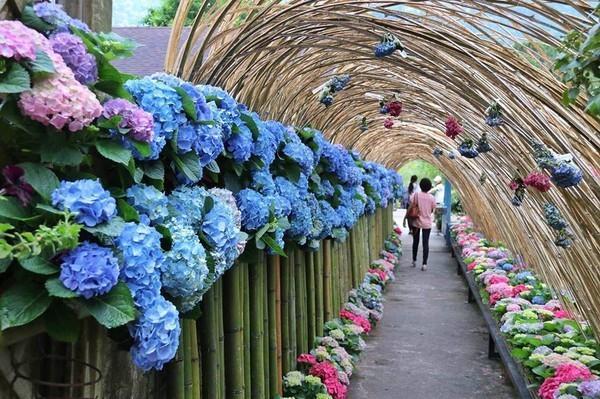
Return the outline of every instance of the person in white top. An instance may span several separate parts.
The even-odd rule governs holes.
[[[436,203],[436,213],[435,211],[436,225],[438,230],[437,234],[440,235],[442,228],[442,216],[444,212],[444,205],[445,189],[442,177],[438,175],[433,179],[435,186],[428,192],[433,195],[434,195]]]

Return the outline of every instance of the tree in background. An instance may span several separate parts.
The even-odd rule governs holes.
[[[176,14],[177,9],[180,3],[180,0],[163,0],[162,4],[158,7],[150,9],[144,18],[143,23],[150,26],[169,26],[171,25]],[[201,6],[203,1],[201,0],[194,0],[186,19],[186,25],[191,25]],[[207,7],[207,10],[213,7],[219,0],[209,0]]]

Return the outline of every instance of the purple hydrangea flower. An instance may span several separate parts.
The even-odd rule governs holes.
[[[151,142],[154,136],[153,128],[154,124],[152,115],[140,108],[136,105],[124,99],[116,98],[105,102],[102,116],[107,119],[117,116],[122,118],[119,124],[119,130],[126,133],[135,140],[143,142]]]
[[[119,266],[115,257],[110,249],[93,243],[84,242],[64,256],[61,266],[60,279],[64,286],[87,299],[95,296],[104,294],[108,292],[116,285],[119,272]]]
[[[34,4],[33,8],[36,15],[43,20],[54,27],[54,32],[68,32],[71,25],[72,26],[86,32],[90,32],[90,28],[83,22],[77,19],[71,17],[63,10],[61,5],[45,2]]]
[[[82,40],[78,37],[72,34],[65,32],[53,34],[50,38],[50,42],[54,51],[62,57],[68,67],[72,70],[77,81],[87,85],[94,83],[98,78],[98,71],[95,57],[87,52],[86,48]]]
[[[578,389],[582,394],[591,399],[600,399],[600,380],[593,380],[589,381],[585,381],[580,384]]]
[[[109,192],[104,189],[98,180],[83,179],[71,182],[67,181],[63,181],[58,188],[54,190],[51,196],[53,206],[61,210],[67,210],[75,214],[75,220],[89,227],[108,221],[116,215],[116,201],[111,197]]]

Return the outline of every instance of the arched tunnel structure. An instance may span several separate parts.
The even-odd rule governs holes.
[[[231,1],[210,17],[198,16],[187,39],[182,39],[182,23],[192,2],[184,0],[180,5],[171,38],[165,69],[195,82],[222,86],[263,117],[297,125],[312,125],[337,142],[360,150],[368,159],[385,163],[389,167],[399,167],[411,159],[423,159],[441,168],[457,189],[468,214],[489,238],[502,240],[518,253],[552,285],[568,304],[573,297],[580,312],[600,332],[600,133],[600,122],[584,112],[583,98],[575,106],[565,107],[561,102],[564,87],[541,50],[543,46],[560,47],[560,40],[570,29],[588,30],[594,22],[593,6],[587,1],[552,2],[542,1],[382,1],[352,0],[292,1],[280,5],[258,0],[251,2]],[[517,171],[522,177],[536,168],[531,145],[537,139],[559,154],[571,153],[584,174],[584,181],[575,188],[565,189],[554,188],[546,193],[529,191],[522,207],[513,207],[508,183]],[[475,159],[435,157],[431,153],[436,146],[446,154],[458,144],[444,135],[444,120],[451,114],[464,123],[464,136],[476,140],[486,131],[494,150]],[[566,250],[553,245],[553,232],[544,222],[543,203],[554,202],[576,233],[574,245]],[[350,85],[328,109],[319,103],[316,89],[336,74],[350,74]],[[376,95],[389,97],[398,92],[404,110],[395,127],[385,130]],[[377,59],[373,54],[373,47],[387,31],[400,38],[406,49],[406,59],[397,54]],[[506,124],[493,128],[484,123],[484,110],[494,98],[503,106]],[[358,124],[363,115],[369,122],[369,129],[363,132]],[[482,174],[488,176],[485,183],[478,182]],[[516,50],[515,44],[527,44]]]

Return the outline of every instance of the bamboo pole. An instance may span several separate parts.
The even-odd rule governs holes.
[[[323,291],[324,313],[324,321],[327,322],[333,318],[333,304],[332,281],[331,283],[332,275],[332,242],[329,238],[323,241]]]
[[[291,267],[289,275],[290,279],[289,288],[290,297],[289,302],[290,316],[288,320],[289,324],[290,341],[289,362],[291,368],[290,371],[296,369],[296,358],[298,354],[298,350],[296,332],[297,319],[296,308],[296,299],[297,301],[295,286],[295,251],[291,250],[289,256],[291,257],[290,262],[290,267]]]
[[[268,257],[268,274],[267,279],[268,291],[267,295],[268,313],[268,346],[269,380],[269,391],[270,397],[275,397],[279,392],[279,386],[281,378],[279,363],[280,356],[279,337],[278,305],[279,305],[277,284],[278,280],[278,270],[280,262],[280,257],[276,255]]]
[[[306,323],[305,298],[305,292],[303,286],[303,277],[305,277],[304,260],[304,253],[297,247],[294,252],[294,274],[295,282],[296,304],[296,341],[297,353],[306,353],[308,350],[308,346],[305,327]]]
[[[219,398],[218,387],[219,372],[217,367],[218,363],[218,358],[217,348],[218,344],[217,317],[215,313],[215,297],[214,293],[215,287],[213,286],[204,296],[202,303],[202,315],[200,323],[202,327],[201,341],[202,357],[202,377],[203,381],[202,392],[202,397],[207,398]]]
[[[284,374],[290,370],[292,366],[290,362],[291,341],[290,326],[289,317],[290,319],[290,278],[289,278],[291,271],[291,250],[289,256],[283,259],[280,270],[281,272],[281,313],[282,359],[282,374]]]
[[[244,335],[243,322],[244,318],[243,311],[243,291],[240,290],[243,268],[242,264],[235,264],[223,277],[223,286],[225,310],[224,317],[225,347],[225,369],[226,399],[241,398],[245,398],[244,385]]]
[[[243,362],[244,366],[244,396],[247,398],[251,398],[251,387],[252,383],[251,368],[251,354],[250,350],[251,346],[250,310],[250,294],[249,271],[249,265],[244,262],[242,269],[242,281],[243,303],[243,318],[244,354]]]
[[[308,347],[312,348],[314,340],[316,336],[316,305],[315,300],[316,296],[315,277],[315,266],[313,253],[307,252],[305,255],[306,267],[305,286],[305,292],[307,296],[307,317],[308,323],[307,327]]]
[[[264,377],[265,395],[269,397],[270,387],[270,349],[269,351],[270,341],[269,316],[269,305],[268,270],[268,262],[267,257],[263,254],[261,254],[261,277],[263,290],[262,291],[263,319],[263,343]]]
[[[225,399],[225,370],[224,365],[225,361],[224,348],[224,340],[223,317],[223,290],[222,281],[220,278],[214,285],[216,288],[215,292],[216,296],[215,305],[216,303],[217,325],[218,337],[217,346],[218,360],[217,369],[218,367],[219,398]]]
[[[264,384],[264,371],[263,326],[263,305],[262,301],[263,295],[263,290],[261,274],[261,269],[265,265],[259,260],[254,263],[249,264],[250,288],[250,303],[251,315],[250,313],[251,345],[250,349],[251,355],[251,371],[252,383],[251,392],[252,398],[264,398],[266,392]]]
[[[185,399],[192,399],[193,395],[192,394],[193,381],[192,372],[192,358],[191,335],[190,330],[193,326],[193,320],[185,319],[181,320],[182,325],[183,347],[183,354],[184,396]]]
[[[281,283],[281,258],[277,256],[277,261],[275,264],[275,268],[276,298],[275,302],[276,308],[276,336],[277,350],[276,354],[277,364],[277,373],[276,375],[277,391],[279,395],[283,395],[283,390],[282,383],[283,385],[282,347],[282,338],[283,334],[282,321],[282,306]]]
[[[324,304],[324,295],[323,288],[324,284],[323,275],[323,251],[322,249],[326,242],[322,240],[319,250],[314,253],[313,256],[315,268],[315,276],[314,280],[315,288],[315,321],[316,327],[315,332],[316,336],[323,336],[323,326],[325,321],[324,316],[325,307]]]
[[[191,356],[192,378],[193,383],[192,388],[192,399],[201,399],[201,368],[199,352],[199,346],[197,330],[197,324],[195,320],[192,320],[190,329],[191,341]]]

